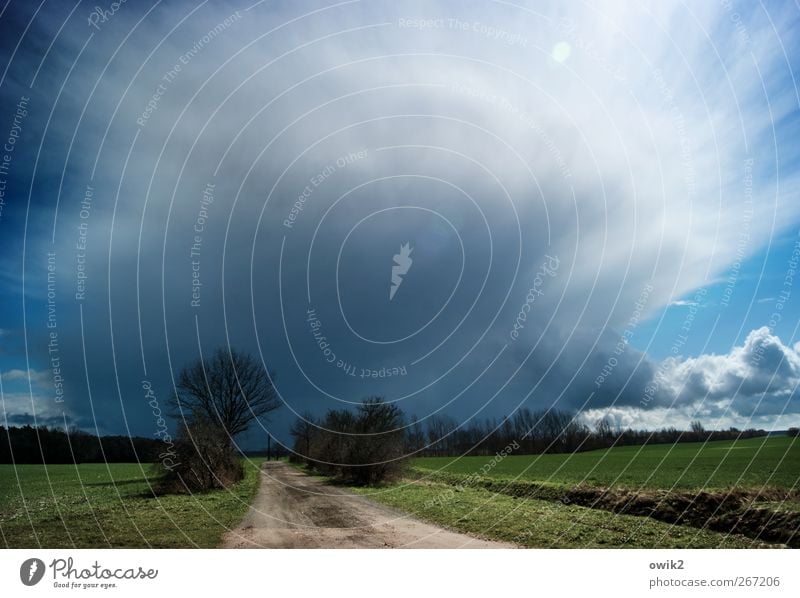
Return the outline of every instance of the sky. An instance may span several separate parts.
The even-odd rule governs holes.
[[[459,420],[502,417],[520,408],[578,410],[588,423],[607,416],[617,425],[653,429],[700,420],[708,428],[784,429],[800,423],[800,266],[798,6],[780,2],[648,3],[381,1],[155,2],[97,3],[9,0],[0,9],[0,256],[0,391],[5,424],[75,425],[93,432],[153,436],[181,368],[223,346],[249,352],[271,372],[283,406],[239,439],[244,447],[261,447],[267,431],[287,442],[287,425],[300,413],[347,407],[369,396],[382,396],[421,420],[442,413]]]

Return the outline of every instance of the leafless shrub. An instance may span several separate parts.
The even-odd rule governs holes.
[[[345,410],[330,410],[320,423],[308,426],[309,418],[304,422],[298,422],[292,427],[295,438],[295,452],[305,455],[309,465],[320,472],[350,483],[362,485],[371,485],[399,477],[405,466],[404,452],[405,438],[403,427],[404,419],[402,411],[394,405],[386,403],[382,398],[374,397],[365,400],[359,405],[355,413]]]
[[[175,447],[175,461],[167,468],[162,465],[161,490],[167,493],[189,493],[229,487],[244,477],[244,470],[239,457],[234,450],[227,432],[220,425],[201,418],[194,418],[190,424],[183,426],[179,432]]]

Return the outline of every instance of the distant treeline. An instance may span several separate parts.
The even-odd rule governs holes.
[[[321,419],[307,413],[295,421],[290,432],[294,438],[293,459],[301,460],[323,473],[344,478],[361,469],[374,458],[375,463],[401,460],[405,457],[479,455],[492,455],[507,451],[512,445],[514,454],[568,453],[621,446],[742,439],[768,435],[764,430],[730,428],[726,430],[706,431],[699,421],[692,422],[689,431],[668,427],[655,431],[616,428],[607,417],[588,424],[583,414],[555,409],[533,411],[523,407],[510,416],[498,419],[474,419],[462,424],[449,416],[436,415],[420,420],[414,415],[408,420],[396,406],[384,403],[382,397],[374,397],[363,402],[354,412],[347,410],[330,410]]]
[[[37,427],[27,426],[6,428],[0,425],[0,463],[5,464],[52,464],[106,462],[155,462],[159,460],[159,455],[167,449],[167,445],[161,440],[138,437],[116,436],[96,436],[77,429],[67,431],[41,426]]]
[[[413,417],[406,434],[406,451],[421,456],[494,455],[515,442],[520,446],[513,452],[521,454],[561,453],[592,450],[617,446],[706,441],[748,438],[767,435],[767,431],[754,429],[740,430],[734,427],[721,431],[706,431],[699,421],[692,422],[689,430],[680,430],[672,426],[656,431],[615,428],[608,419],[602,419],[589,426],[576,413],[552,409],[537,411],[521,408],[511,416],[499,419],[472,420],[461,425],[455,420],[447,416],[434,415],[421,422]]]

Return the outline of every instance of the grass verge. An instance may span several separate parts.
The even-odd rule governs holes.
[[[607,511],[539,499],[519,498],[478,488],[457,488],[448,484],[408,481],[381,488],[354,488],[353,491],[381,503],[450,529],[488,539],[501,540],[533,548],[751,548],[767,546],[761,542],[737,535],[720,533],[679,525],[673,525],[644,517],[617,514]]]

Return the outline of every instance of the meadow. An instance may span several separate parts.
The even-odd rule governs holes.
[[[622,447],[574,454],[510,455],[504,457],[422,458],[413,460],[406,478],[384,486],[353,488],[355,492],[404,512],[455,530],[530,547],[578,547],[735,548],[797,545],[800,516],[800,440],[785,435],[734,441]],[[127,464],[37,465],[0,465],[0,545],[7,547],[87,548],[92,547],[217,547],[225,531],[239,524],[257,490],[260,459],[247,460],[245,480],[228,489],[188,495],[154,496],[155,472],[150,465]]]
[[[127,464],[33,465],[0,465],[0,545],[10,548],[70,548],[147,547],[160,548],[213,547],[218,545],[223,533],[240,522],[257,489],[260,459],[251,459],[246,463],[244,480],[227,490],[219,490],[189,495],[154,496],[155,472],[152,465]]]

